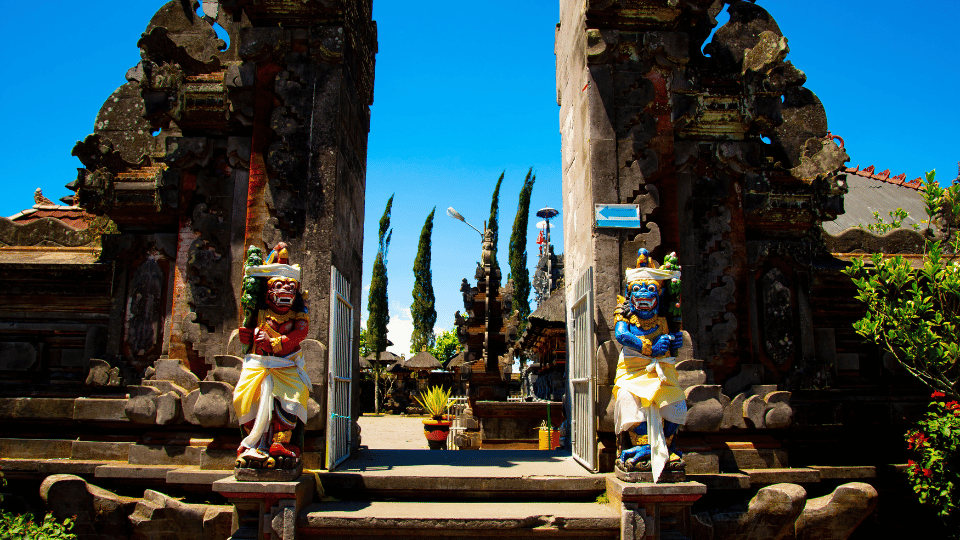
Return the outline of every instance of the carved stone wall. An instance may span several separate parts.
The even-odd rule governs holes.
[[[285,241],[304,270],[303,286],[310,294],[312,338],[327,344],[331,264],[351,283],[350,303],[360,306],[366,149],[372,99],[376,29],[369,1],[291,2],[232,0],[206,5],[201,12],[197,1],[169,1],[158,10],[138,42],[143,60],[127,72],[127,81],[102,105],[93,133],[73,149],[84,165],[72,187],[84,209],[109,215],[118,225],[121,234],[104,246],[116,268],[118,298],[111,319],[110,351],[123,361],[136,381],[146,367],[162,356],[177,359],[201,378],[214,366],[214,357],[234,349],[231,334],[239,320],[238,291],[245,245]],[[359,337],[359,309],[354,309],[354,340]],[[227,42],[216,37],[216,24],[226,32]],[[138,310],[139,303],[148,302],[150,310]],[[145,259],[144,248],[156,255]]]
[[[848,157],[827,130],[825,111],[814,94],[803,86],[805,75],[785,59],[789,49],[774,19],[760,6],[743,0],[729,3],[730,21],[718,29],[710,42],[704,45],[725,2],[709,0],[573,0],[561,2],[561,22],[557,34],[557,80],[563,155],[565,255],[568,280],[575,280],[589,265],[594,267],[597,344],[613,339],[612,309],[622,286],[623,270],[632,266],[638,248],[647,247],[658,261],[674,250],[683,266],[683,322],[694,343],[695,354],[713,373],[717,384],[740,374],[744,366],[755,366],[760,379],[752,384],[775,384],[814,359],[814,337],[809,300],[810,274],[815,257],[823,253],[818,224],[842,211],[842,166]],[[595,227],[594,203],[636,203],[642,212],[643,228],[630,231]]]

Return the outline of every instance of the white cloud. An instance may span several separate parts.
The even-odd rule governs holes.
[[[411,342],[411,338],[414,327],[411,313],[409,308],[400,308],[400,315],[392,315],[387,326],[388,334],[388,339],[395,344],[387,348],[387,350],[397,355],[411,356],[410,350]]]
[[[411,312],[409,308],[400,308],[395,310],[400,312],[400,315],[395,314],[391,316],[387,326],[388,339],[395,344],[387,347],[387,350],[397,355],[403,355],[408,358],[412,356],[410,349],[413,329],[413,324]],[[439,334],[446,330],[436,325],[435,330],[435,334]],[[366,318],[361,318],[361,328],[366,328]]]

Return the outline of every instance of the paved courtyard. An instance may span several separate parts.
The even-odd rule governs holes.
[[[412,417],[386,414],[379,416],[371,414],[365,414],[358,420],[361,430],[361,444],[372,450],[403,450],[420,449],[427,450],[428,446],[423,432],[422,417]]]

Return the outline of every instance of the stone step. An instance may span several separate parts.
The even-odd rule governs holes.
[[[381,502],[342,501],[317,503],[307,506],[299,515],[297,522],[297,539],[330,539],[347,538],[354,540],[373,538],[390,538],[394,540],[433,538],[576,538],[580,539],[619,538],[621,518],[619,512],[607,505],[594,502],[537,502]]]
[[[452,451],[442,452],[387,450],[366,450],[341,465],[336,471],[319,473],[319,477],[324,490],[329,495],[343,499],[387,499],[413,501],[443,501],[473,499],[545,501],[592,501],[605,490],[605,476],[588,472],[565,453],[544,451]]]

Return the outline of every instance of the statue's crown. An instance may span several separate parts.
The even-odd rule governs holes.
[[[651,258],[648,250],[644,248],[638,249],[637,267],[625,270],[625,279],[627,283],[645,280],[655,280],[660,281],[680,278],[680,270],[674,265],[664,265],[662,268],[656,261]]]

